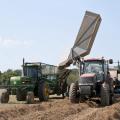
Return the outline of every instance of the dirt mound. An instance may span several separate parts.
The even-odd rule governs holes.
[[[96,102],[92,101],[87,101],[83,103],[75,104],[71,104],[67,98],[65,99],[51,99],[47,102],[39,103],[29,105],[20,103],[21,104],[1,104],[0,107],[0,120],[37,120],[35,119],[40,120],[119,120],[120,118],[120,104],[119,100],[114,104],[110,106],[104,107],[100,107]]]
[[[65,100],[61,99],[57,100],[53,99],[55,100],[50,100],[49,102],[45,102],[38,104],[29,105],[25,104],[16,104],[16,105],[12,107],[9,104],[9,106],[6,110],[6,107],[0,111],[0,119],[7,120],[7,119],[11,120],[15,119],[13,120],[29,120],[27,119],[31,120],[35,119],[46,120],[55,120],[57,117],[57,120],[62,120],[70,115],[73,115],[79,113],[83,110],[87,109],[89,106],[89,105],[84,103],[78,104],[72,104],[67,100],[69,99],[63,99]],[[2,106],[4,106],[3,104]]]
[[[71,115],[77,114],[81,112],[83,110],[88,108],[89,106],[86,104],[73,104],[69,103],[67,99],[63,99],[65,100],[55,100],[48,103],[44,103],[40,105],[43,106],[44,106],[44,110],[42,111],[35,111],[33,115],[33,113],[27,114],[29,115],[24,116],[21,118],[16,118],[17,120],[21,119],[28,120],[29,117],[29,120],[37,119],[44,120],[62,120],[68,116]],[[44,105],[45,104],[47,105]]]
[[[120,102],[119,102],[117,103],[116,103],[110,106],[103,107],[89,108],[80,112],[81,113],[77,114],[69,116],[63,120],[120,120]]]
[[[0,120],[3,120],[1,119],[6,120],[11,119],[12,120],[18,117],[20,117],[30,113],[36,111],[44,110],[44,108],[39,105],[16,105],[16,106],[4,109],[0,110]]]

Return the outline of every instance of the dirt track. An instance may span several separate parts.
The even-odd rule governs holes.
[[[104,107],[99,107],[96,103],[91,101],[87,101],[86,103],[72,104],[71,104],[67,98],[65,99],[50,99],[49,102],[38,103],[36,100],[36,104],[31,104],[31,105],[20,103],[18,103],[10,101],[10,103],[8,104],[1,104],[0,107],[0,120],[38,120],[119,120],[120,118],[120,102],[118,102],[114,104],[111,106]]]

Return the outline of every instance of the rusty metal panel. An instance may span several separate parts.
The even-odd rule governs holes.
[[[70,53],[67,60],[59,64],[60,67],[68,67],[71,63],[72,65],[73,59],[75,59],[79,57],[83,57],[89,54],[91,50],[94,40],[98,30],[99,26],[101,22],[101,18],[100,15],[92,12],[86,11],[84,18],[77,36],[74,44],[72,48],[71,49]]]

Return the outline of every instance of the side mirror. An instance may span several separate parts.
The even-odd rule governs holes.
[[[109,59],[109,64],[113,64],[113,59]]]

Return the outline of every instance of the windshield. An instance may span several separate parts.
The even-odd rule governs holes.
[[[103,71],[102,67],[102,63],[98,61],[99,62],[96,61],[92,61],[94,62],[85,62],[84,65],[84,72],[87,73],[101,73]]]
[[[38,77],[38,72],[36,67],[24,67],[24,76],[31,77],[35,77],[33,78]]]
[[[83,70],[80,72],[85,73],[95,73],[97,77],[97,80],[103,80],[103,69],[102,62],[100,61],[85,61],[83,64],[83,66],[81,70]]]

